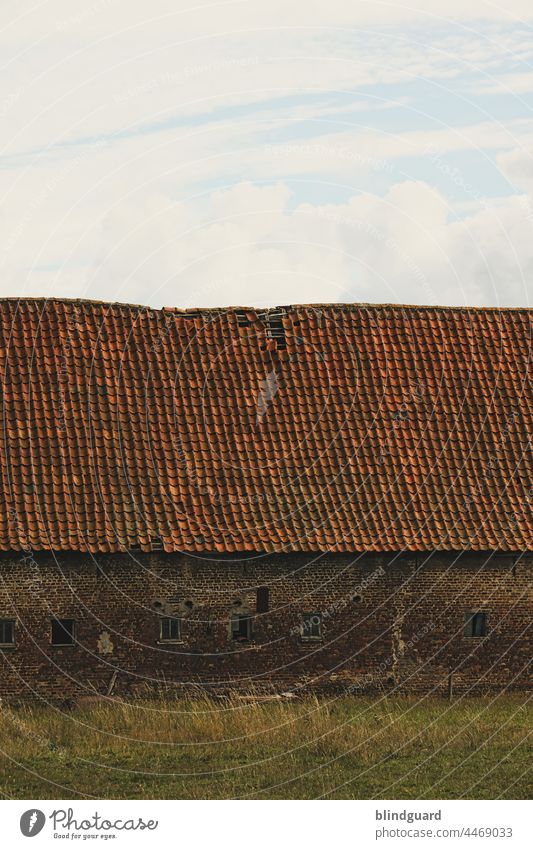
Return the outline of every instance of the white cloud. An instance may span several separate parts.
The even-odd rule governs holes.
[[[147,259],[169,227],[163,214],[152,232],[143,219],[151,215],[155,205],[173,217],[174,228],[196,227],[210,217],[232,216],[227,203],[235,204],[234,214],[238,218],[239,204],[248,204],[248,197],[264,197],[270,190],[244,189],[242,175],[251,181],[285,184],[288,173],[293,178],[292,191],[298,186],[313,186],[318,197],[331,184],[355,195],[362,180],[380,181],[380,194],[400,182],[412,181],[408,162],[399,167],[396,157],[409,157],[416,166],[425,158],[438,176],[434,152],[506,148],[515,141],[513,128],[483,124],[466,127],[392,134],[348,127],[308,139],[287,135],[288,141],[274,144],[262,141],[280,123],[272,116],[263,123],[241,121],[214,123],[197,128],[176,129],[108,144],[98,143],[37,158],[33,165],[25,161],[0,173],[1,217],[0,265],[3,291],[14,283],[19,291],[29,272],[32,291],[54,279],[52,267],[66,267],[61,286],[68,277],[68,291],[81,282],[80,267],[92,274],[107,250],[106,231],[112,232],[112,245],[136,226],[144,228],[144,237],[133,246],[134,256],[140,251],[148,253],[142,267],[150,270],[152,282],[146,286],[150,294],[158,268],[156,260]],[[244,240],[258,240],[267,223],[264,215],[254,217],[255,201],[249,203],[250,221],[238,220]],[[217,180],[240,189],[213,197],[212,183]],[[282,203],[276,206],[278,216],[287,204],[289,191],[285,185]],[[181,266],[181,254],[169,256],[168,263]],[[280,261],[278,255],[268,254],[271,263]],[[333,290],[347,286],[344,278]],[[222,201],[227,211],[221,215],[219,206]],[[516,131],[526,135],[523,123]],[[245,268],[251,259],[247,248]],[[137,274],[136,290],[142,292]],[[329,122],[318,126],[328,130]],[[211,280],[218,273],[210,270]]]
[[[495,90],[509,78],[517,90],[529,91],[531,48],[524,20],[533,18],[531,2],[506,3],[412,0],[407,6],[400,2],[223,2],[203,5],[96,0],[82,6],[61,0],[23,2],[3,3],[0,33],[5,68],[0,80],[1,147],[5,155],[0,176],[0,290],[5,294],[59,294],[177,305],[353,300],[478,303],[525,303],[529,298],[526,282],[532,267],[528,197],[533,196],[533,173],[527,152],[533,142],[533,123],[527,110],[504,120],[478,106],[475,92]],[[449,165],[439,158],[466,152],[483,164],[493,160],[525,196],[500,198],[489,207],[478,194],[466,192],[451,210],[442,187]],[[347,201],[326,202],[335,189]]]
[[[0,140],[4,152],[13,154],[115,134],[239,106],[253,110],[275,98],[322,92],[359,91],[373,87],[427,79],[441,81],[444,88],[468,70],[484,75],[480,85],[493,85],[492,76],[523,47],[523,27],[504,36],[479,18],[499,18],[501,24],[511,12],[533,14],[527,4],[511,3],[500,9],[492,3],[414,2],[408,4],[334,0],[330,3],[232,2],[195,6],[156,2],[149,4],[116,0],[96,0],[73,13],[73,4],[52,0],[35,7],[27,6],[26,14],[10,25],[9,11],[3,10],[4,28],[0,36],[5,71],[0,78],[0,112],[6,119]],[[442,14],[449,15],[454,23],[437,26]],[[379,99],[365,93],[373,106],[379,106]],[[457,19],[473,22],[467,26],[457,25]],[[406,19],[405,29],[397,21]]]
[[[420,181],[394,185],[384,197],[368,194],[356,196],[344,204],[290,206],[290,191],[283,183],[263,188],[241,183],[231,189],[214,193],[202,204],[171,204],[165,196],[146,196],[142,203],[123,204],[105,217],[89,253],[97,259],[82,273],[54,270],[35,276],[26,294],[57,294],[163,305],[198,306],[289,303],[345,300],[357,301],[405,302],[512,305],[529,302],[529,280],[533,271],[532,223],[524,214],[523,198],[505,199],[490,209],[480,209],[462,222],[450,220],[446,199]]]
[[[521,148],[512,150],[502,154],[498,157],[498,163],[502,171],[516,188],[525,192],[533,198],[533,145],[528,148]]]
[[[496,75],[488,79],[477,82],[469,86],[469,90],[476,94],[497,94],[516,95],[527,94],[533,92],[533,70],[527,72]]]
[[[55,34],[67,34],[73,38],[81,33],[92,39],[101,38],[116,32],[134,32],[141,29],[147,42],[159,38],[161,30],[185,29],[193,35],[216,32],[230,32],[236,29],[303,26],[318,27],[379,24],[385,27],[406,21],[430,22],[454,21],[526,21],[533,17],[530,0],[509,0],[505,3],[492,0],[472,0],[467,4],[459,0],[411,0],[408,4],[401,0],[333,0],[328,3],[312,0],[304,4],[272,0],[268,3],[232,1],[192,3],[188,0],[153,0],[148,4],[141,0],[91,0],[81,6],[73,4],[71,0],[51,0],[37,4],[32,0],[3,0],[3,27],[8,41],[17,44],[21,37],[21,30],[32,41]]]

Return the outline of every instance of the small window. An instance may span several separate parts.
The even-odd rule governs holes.
[[[234,614],[231,618],[231,636],[233,640],[242,641],[249,641],[251,638],[252,627],[251,626],[251,616],[244,614]]]
[[[321,639],[322,635],[322,618],[320,613],[309,613],[302,616],[301,635],[303,639]]]
[[[181,640],[181,621],[179,618],[171,617],[162,617],[160,620],[160,640],[163,642],[176,642]]]
[[[74,619],[52,619],[51,634],[51,641],[53,646],[59,646],[74,645],[75,641],[74,633],[75,621]]]
[[[468,637],[481,637],[485,636],[487,632],[486,613],[482,611],[478,612],[470,612],[465,614],[464,635]]]
[[[256,598],[256,613],[264,613],[268,612],[269,608],[269,589],[267,586],[257,587]]]
[[[0,619],[0,645],[6,646],[10,645],[14,645],[15,641],[15,624],[14,620],[8,619]]]

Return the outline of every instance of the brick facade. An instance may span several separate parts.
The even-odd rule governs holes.
[[[0,696],[11,700],[39,696],[55,700],[104,693],[139,695],[161,686],[203,684],[220,688],[273,686],[277,689],[329,686],[359,692],[383,687],[444,692],[452,670],[455,690],[531,687],[531,659],[533,655],[533,556],[469,553],[458,555],[448,552],[429,555],[259,554],[242,558],[175,554],[85,555],[3,555],[1,564],[0,618],[15,620],[15,646],[1,648]],[[51,645],[51,617],[75,619],[75,645],[60,647]],[[464,636],[465,614],[485,611],[487,636]],[[180,640],[169,644],[159,640],[162,615],[181,619]],[[251,615],[251,640],[232,640],[231,617]],[[304,614],[320,615],[322,637],[313,640],[301,626]],[[258,587],[268,587],[268,612],[256,613]]]

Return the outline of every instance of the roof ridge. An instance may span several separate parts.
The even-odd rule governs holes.
[[[239,305],[183,308],[175,306],[154,307],[150,305],[116,301],[107,301],[92,299],[60,297],[30,296],[16,297],[0,297],[0,303],[49,303],[76,304],[92,306],[102,306],[141,310],[157,313],[167,312],[185,316],[191,313],[224,313],[244,310],[256,312],[274,312],[280,310],[315,309],[319,310],[328,309],[336,309],[349,311],[360,309],[424,311],[463,312],[533,312],[533,307],[525,306],[508,307],[498,306],[440,305],[424,304],[388,303],[354,302],[330,302],[300,303],[284,305],[267,306]]]

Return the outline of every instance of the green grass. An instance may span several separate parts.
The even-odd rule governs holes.
[[[104,702],[65,713],[50,708],[26,707],[16,709],[4,706],[0,712],[0,791],[4,798],[258,798],[475,798],[531,798],[533,794],[532,765],[533,707],[528,697],[517,695],[458,700],[452,703],[428,698],[309,698],[297,701],[212,700],[207,698],[167,701],[145,701],[132,704]]]

